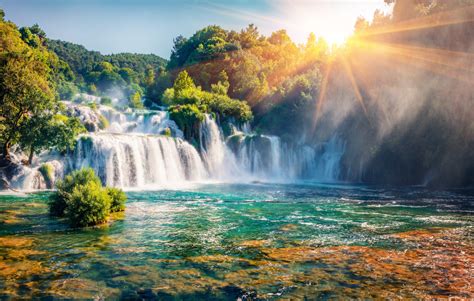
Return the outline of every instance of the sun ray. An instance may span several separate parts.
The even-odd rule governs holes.
[[[399,22],[392,25],[384,26],[377,28],[373,28],[359,34],[362,37],[366,37],[403,32],[433,28],[470,22],[474,22],[474,5],[458,9],[441,12],[435,14]]]
[[[387,125],[390,125],[390,121],[387,113],[385,109],[381,103],[380,102],[379,97],[375,96],[374,94],[370,88],[371,86],[368,81],[369,76],[366,72],[366,68],[363,68],[366,66],[362,66],[359,68],[355,68],[352,70],[357,70],[357,72],[364,73],[360,76],[357,76],[357,78],[361,84],[362,87],[365,93],[368,94],[369,98],[379,109],[382,114],[382,117],[384,121],[385,121]],[[360,65],[358,61],[353,59],[352,57],[349,57],[349,61],[351,65]]]
[[[441,56],[442,50],[431,50],[432,53],[437,53],[437,55],[433,56],[428,53],[425,53],[409,46],[405,47],[398,45],[393,45],[389,43],[385,43],[368,41],[360,41],[354,45],[361,45],[364,51],[375,55],[390,56],[390,58],[405,64],[410,64],[416,67],[424,69],[428,71],[472,84],[474,82],[473,69],[469,67],[472,66],[472,56],[467,53],[463,53],[458,63],[453,58],[453,53],[447,52]],[[467,57],[468,59],[463,59]]]
[[[357,83],[354,76],[351,66],[344,55],[341,60],[347,75],[350,81],[357,100],[361,106],[367,119],[370,124],[370,120],[367,109],[365,105],[364,101]]]
[[[321,113],[322,108],[326,98],[327,88],[329,78],[332,68],[333,61],[329,61],[322,80],[317,103],[316,107],[315,116],[313,120],[313,124],[312,127],[313,131],[315,130]]]
[[[438,64],[455,69],[459,69],[464,70],[470,72],[474,71],[472,67],[474,60],[474,54],[462,52],[431,48],[423,47],[419,47],[407,45],[390,43],[378,43],[374,42],[378,45],[383,45],[386,49],[389,48],[393,52],[399,52],[415,58],[436,64]]]

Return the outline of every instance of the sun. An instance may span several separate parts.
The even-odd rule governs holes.
[[[322,37],[330,46],[335,45],[339,46],[344,44],[348,38],[350,36],[347,34],[336,32],[328,32],[330,33],[323,34]]]

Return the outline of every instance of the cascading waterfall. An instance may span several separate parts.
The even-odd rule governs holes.
[[[221,132],[215,120],[207,116],[201,127],[201,148],[204,160],[210,168],[210,174],[217,178],[224,178],[269,181],[288,181],[300,179],[312,179],[331,182],[339,180],[340,170],[340,161],[344,152],[345,144],[339,137],[335,136],[317,149],[307,145],[291,145],[282,143],[280,138],[276,136],[246,134],[252,131],[235,131],[234,135],[228,138],[227,143],[223,141]]]
[[[207,114],[199,129],[199,144],[197,149],[182,138],[183,134],[165,111],[139,111],[122,113],[108,107],[100,106],[98,111],[90,111],[83,107],[74,110],[86,113],[89,121],[100,120],[99,114],[107,118],[110,124],[107,129],[85,135],[80,138],[72,155],[67,156],[63,161],[64,168],[55,166],[57,177],[61,176],[63,172],[91,166],[105,184],[124,188],[176,186],[188,181],[201,181],[212,180],[237,182],[242,181],[291,181],[299,179],[313,179],[321,181],[336,181],[340,178],[339,164],[344,153],[345,143],[336,136],[316,147],[305,145],[292,145],[282,142],[279,137],[253,134],[248,124],[232,127],[234,134],[225,139],[217,122]],[[39,177],[38,167],[24,170],[15,187],[20,188],[44,188],[44,184]],[[172,137],[164,135],[166,129],[170,130]]]
[[[103,182],[108,185],[124,187],[142,187],[154,185],[171,185],[186,181],[196,181],[205,179],[207,175],[199,154],[193,146],[181,139],[162,136],[151,135],[107,134],[100,133],[87,136],[79,140],[71,162],[70,169],[77,169],[88,166],[94,168]]]
[[[237,165],[235,157],[224,141],[218,125],[208,114],[205,118],[200,127],[200,150],[205,164],[211,178],[216,179],[224,179],[226,180],[237,179],[243,176],[242,171]]]
[[[127,187],[143,187],[161,185],[176,185],[185,181],[202,181],[207,179],[229,181],[247,181],[251,180],[268,181],[286,181],[307,178],[325,181],[337,181],[339,176],[339,163],[344,151],[344,143],[336,136],[316,149],[306,145],[289,145],[281,142],[280,137],[263,135],[252,135],[247,125],[243,127],[245,131],[237,131],[226,142],[216,121],[207,115],[201,125],[199,133],[200,138],[199,151],[190,144],[181,138],[152,134],[136,133],[142,128],[148,128],[142,132],[158,133],[166,126],[175,127],[174,121],[170,121],[166,112],[157,112],[153,114],[131,114],[127,116],[116,112],[109,112],[105,114],[112,121],[122,125],[121,132],[112,132],[114,128],[107,131],[86,136],[80,139],[68,168],[73,169],[89,166],[96,170],[105,184],[114,186]],[[229,140],[237,140],[237,145],[231,148]]]
[[[114,110],[113,108],[102,106],[100,109],[100,113],[109,121],[110,125],[106,132],[115,133],[130,133],[153,134],[161,134],[168,127],[176,137],[182,138],[183,134],[176,124],[176,123],[169,119],[169,113],[165,111],[157,111],[147,112],[149,111],[124,113]]]

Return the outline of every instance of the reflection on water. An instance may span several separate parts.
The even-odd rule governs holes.
[[[445,296],[474,297],[474,256],[473,227],[474,197],[466,192],[429,192],[418,189],[402,190],[347,186],[297,185],[227,185],[221,184],[198,187],[185,191],[130,192],[126,212],[109,225],[85,230],[72,230],[60,221],[47,217],[47,193],[16,197],[0,195],[0,298],[15,297],[163,299],[240,299],[367,298],[433,298]]]

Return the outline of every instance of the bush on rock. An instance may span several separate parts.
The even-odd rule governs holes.
[[[57,192],[51,196],[49,206],[50,214],[54,216],[64,217],[68,218],[70,225],[76,227],[92,226],[106,222],[111,212],[123,211],[125,208],[126,195],[121,189],[108,187],[103,187],[99,178],[91,168],[85,168],[83,169],[74,171],[69,174],[62,180],[57,182]]]

